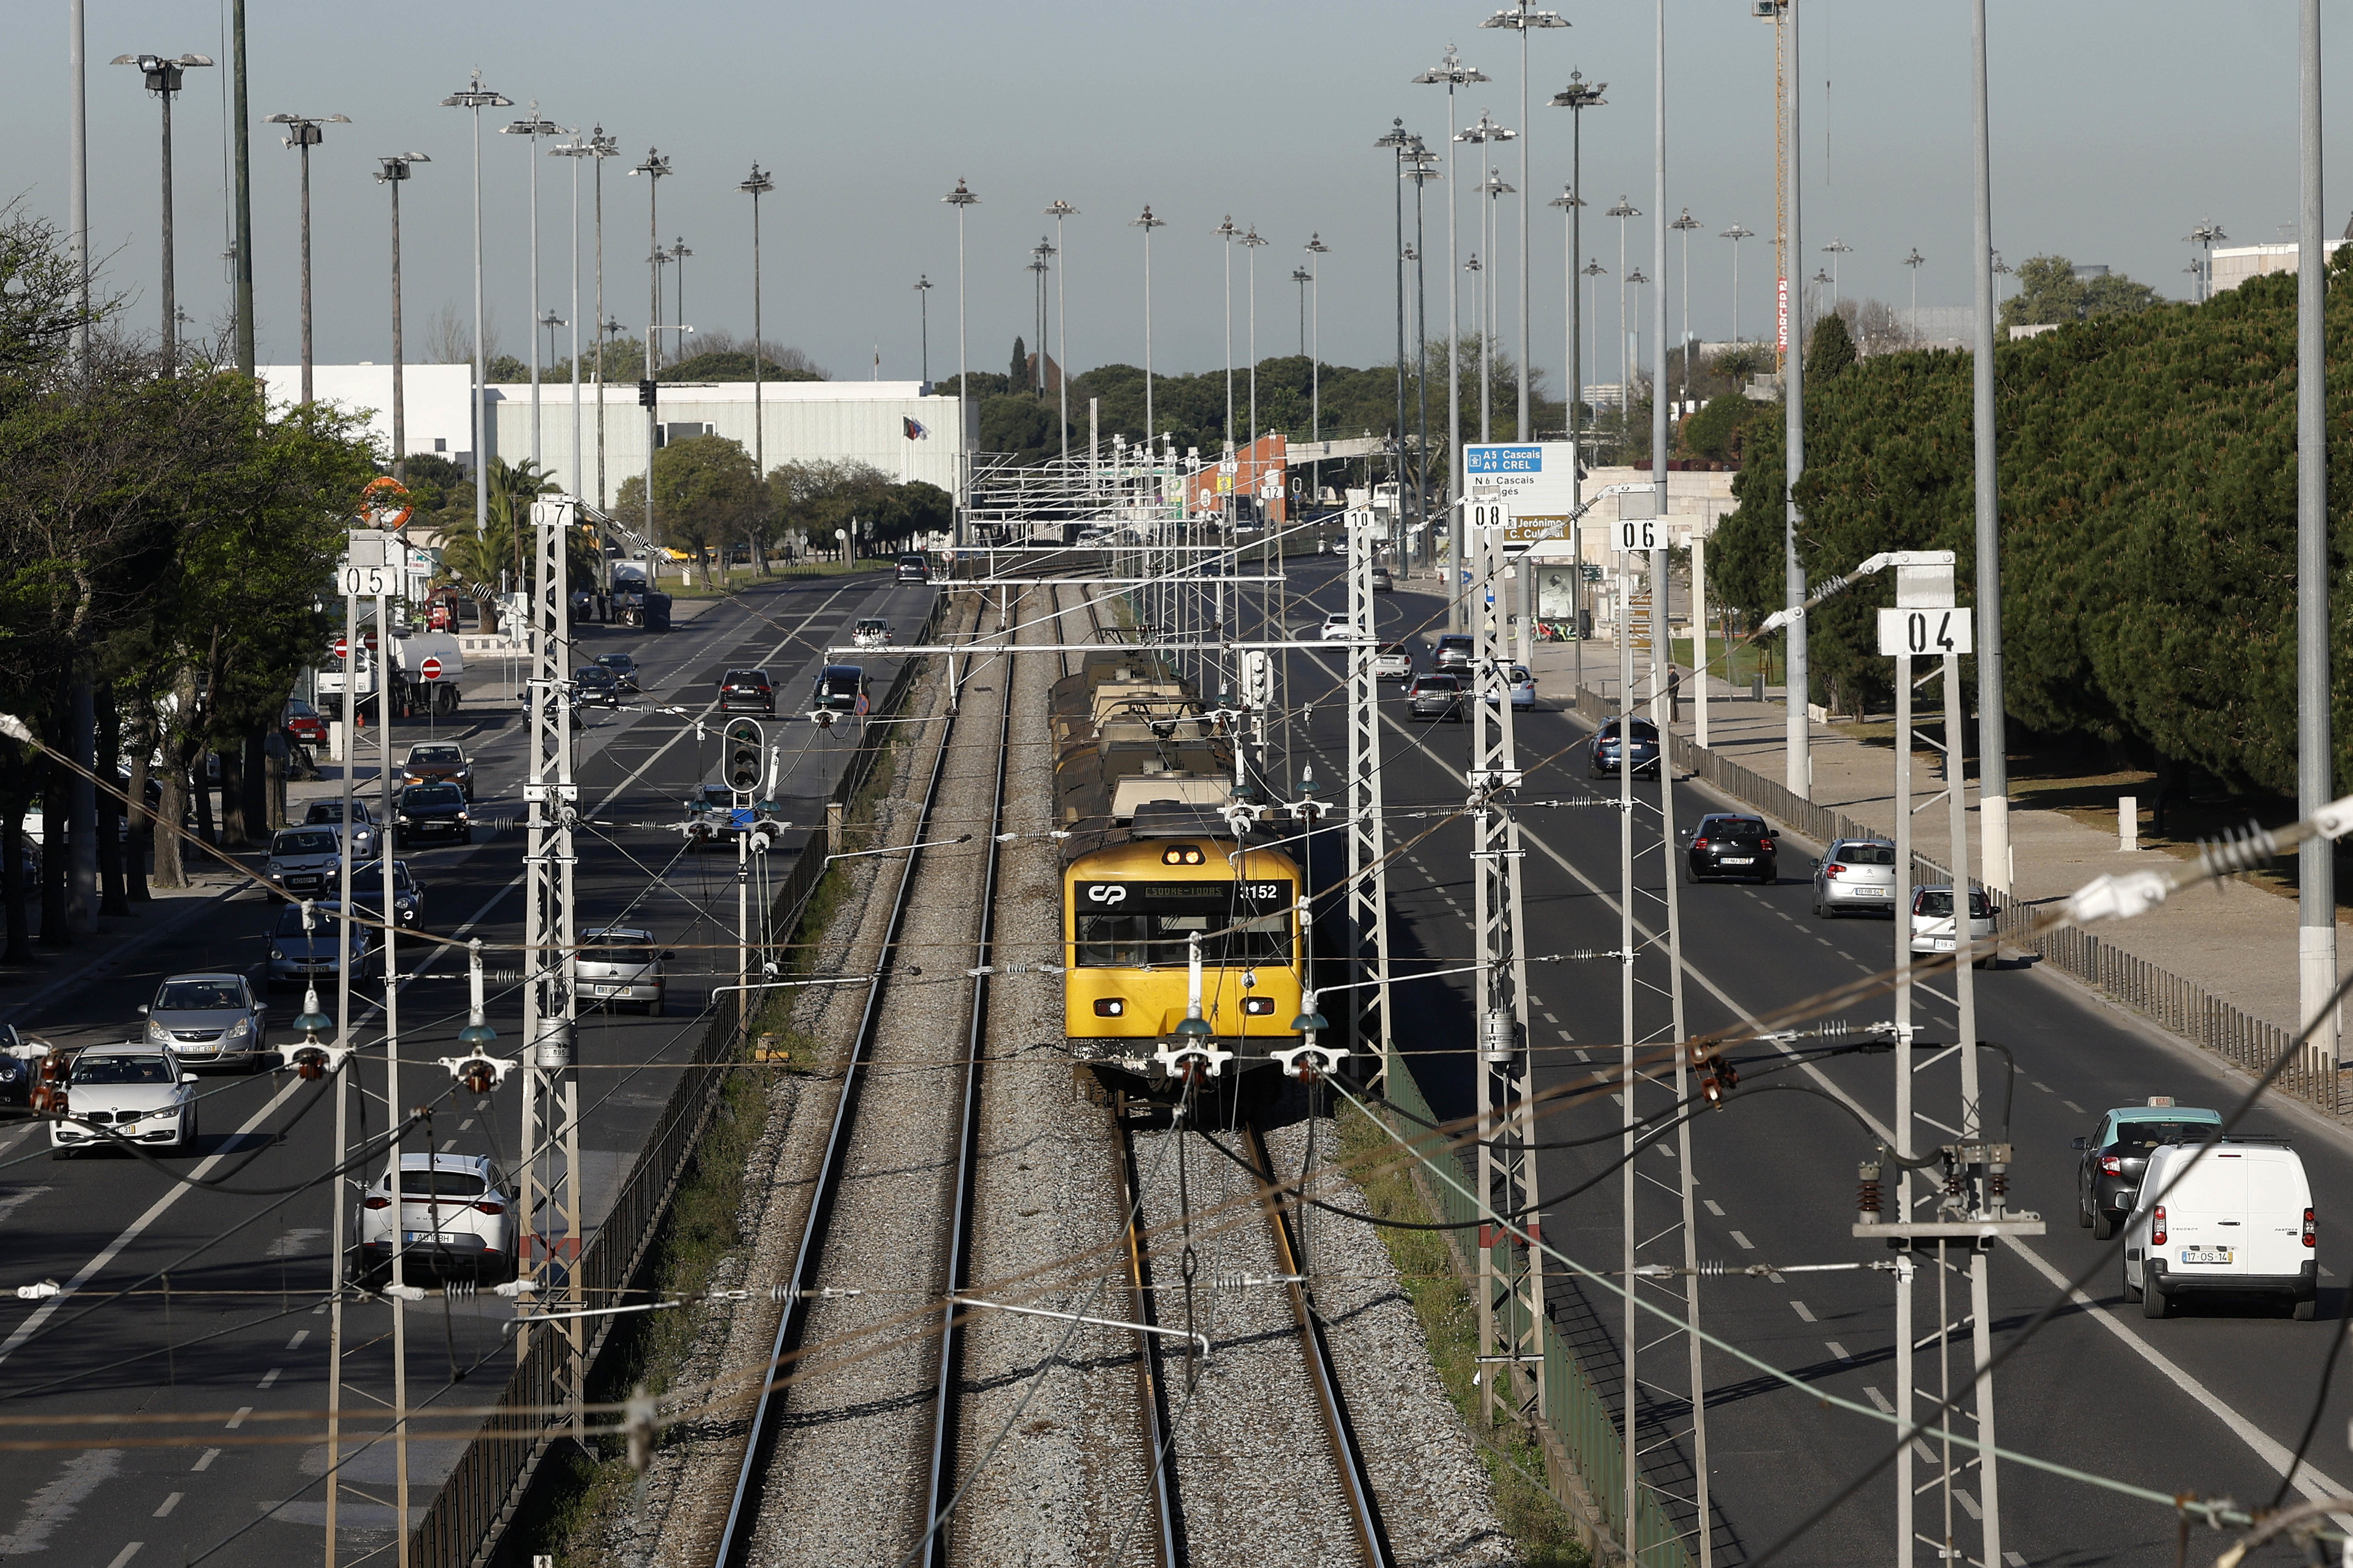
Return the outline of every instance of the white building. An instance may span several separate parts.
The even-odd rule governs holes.
[[[2211,293],[2234,288],[2249,279],[2273,273],[2298,271],[2299,246],[2291,242],[2215,248],[2211,253]]]
[[[834,381],[765,383],[757,412],[763,459],[769,469],[789,462],[858,461],[896,479],[922,480],[954,490],[958,399],[929,394],[916,382]],[[439,454],[470,467],[473,443],[469,416],[470,365],[427,364],[404,367],[406,450]],[[543,384],[539,395],[539,458],[564,489],[594,500],[598,495],[596,388],[583,385],[578,448],[575,448],[572,388],[568,381]],[[654,415],[663,442],[713,433],[754,449],[754,389],[752,383],[664,383]],[[645,472],[649,423],[633,381],[604,386],[604,497],[609,502],[628,478]],[[390,453],[391,368],[389,364],[314,365],[313,396],[368,415],[368,431]],[[485,387],[489,451],[515,463],[533,456],[532,390],[528,383]],[[282,409],[299,397],[300,370],[295,365],[261,367],[272,408]]]

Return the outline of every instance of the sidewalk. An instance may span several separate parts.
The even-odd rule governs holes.
[[[2098,928],[2102,943],[2190,981],[2251,1016],[2293,1033],[2298,1029],[2297,906],[2294,900],[2236,882],[2184,893],[2145,915]],[[2010,816],[2014,900],[2029,905],[2062,899],[2097,876],[2176,863],[2177,858],[2158,850],[2121,853],[2117,838],[2053,811],[2022,809],[2014,802]],[[1810,725],[1813,800],[1894,837],[1894,750],[1818,723]],[[1778,689],[1762,705],[1719,679],[1710,679],[1710,749],[1777,784],[1786,779],[1786,714]],[[1532,665],[1547,700],[1573,704],[1575,645],[1543,645]],[[1947,803],[1940,799],[1913,816],[1914,849],[1926,858],[1950,865]],[[1617,696],[1618,649],[1596,639],[1584,647],[1584,686],[1607,700]],[[1913,757],[1913,805],[1916,808],[1944,787],[1941,754],[1922,744]],[[1930,734],[1942,738],[1942,690],[1940,679],[1919,688],[1915,716],[1935,720]],[[1977,786],[1973,778],[1966,787],[1972,867],[1978,859]],[[1672,728],[1688,739],[1695,733],[1694,696],[1686,674],[1683,721]],[[1637,699],[1647,693],[1647,653],[1638,651]],[[1783,861],[1785,876],[1809,872],[1811,855]],[[2353,942],[2340,935],[2339,972],[2353,968]]]

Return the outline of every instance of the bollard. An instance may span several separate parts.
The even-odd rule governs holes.
[[[2137,803],[2135,795],[2119,795],[2117,804],[2118,829],[2121,853],[2133,853],[2137,851]]]

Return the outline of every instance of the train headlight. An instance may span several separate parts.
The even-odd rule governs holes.
[[[1124,1001],[1119,998],[1099,998],[1092,1002],[1094,1016],[1104,1017],[1119,1017],[1124,1015]]]
[[[1163,864],[1173,866],[1181,865],[1199,866],[1205,863],[1205,855],[1199,847],[1195,846],[1172,846],[1163,852]]]
[[[1244,1012],[1250,1016],[1271,1016],[1275,1011],[1275,1003],[1272,997],[1250,996],[1244,1000]]]

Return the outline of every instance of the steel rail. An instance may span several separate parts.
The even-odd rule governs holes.
[[[784,1389],[776,1373],[797,1349],[807,1321],[807,1289],[813,1275],[822,1265],[823,1244],[842,1183],[868,1063],[889,982],[890,967],[886,963],[873,977],[843,1077],[842,1086],[789,1279],[762,1392],[754,1406],[750,1428],[714,1561],[718,1568],[745,1568],[757,1511],[754,1501],[776,1435],[776,1415]],[[915,837],[920,841],[929,829],[945,764],[955,740],[955,709],[951,700],[943,733],[926,784]],[[896,946],[902,931],[912,889],[925,858],[921,850],[905,858],[895,890],[881,950],[886,955]]]
[[[1390,1568],[1395,1561],[1361,1450],[1342,1394],[1330,1347],[1305,1287],[1296,1281],[1302,1274],[1301,1262],[1282,1205],[1275,1193],[1272,1163],[1255,1119],[1245,1115],[1239,1125],[1242,1142],[1260,1186],[1259,1202],[1269,1225],[1282,1274],[1293,1277],[1286,1287],[1302,1343],[1303,1358],[1314,1395],[1316,1409],[1331,1446],[1351,1527],[1366,1562],[1375,1568]]]
[[[1009,669],[999,684],[1002,695],[991,819],[979,907],[973,994],[965,1058],[949,1246],[942,1288],[947,1302],[942,1309],[937,1391],[925,1509],[926,1532],[923,1558],[925,1568],[936,1568],[946,1561],[949,1549],[948,1518],[955,1487],[955,1461],[959,1414],[958,1385],[965,1339],[956,1298],[965,1288],[978,1152],[981,1064],[986,1040],[995,911],[1001,847],[997,836],[1004,818],[1014,685]],[[1011,632],[1020,595],[1016,593],[1000,612],[1000,627]]]

